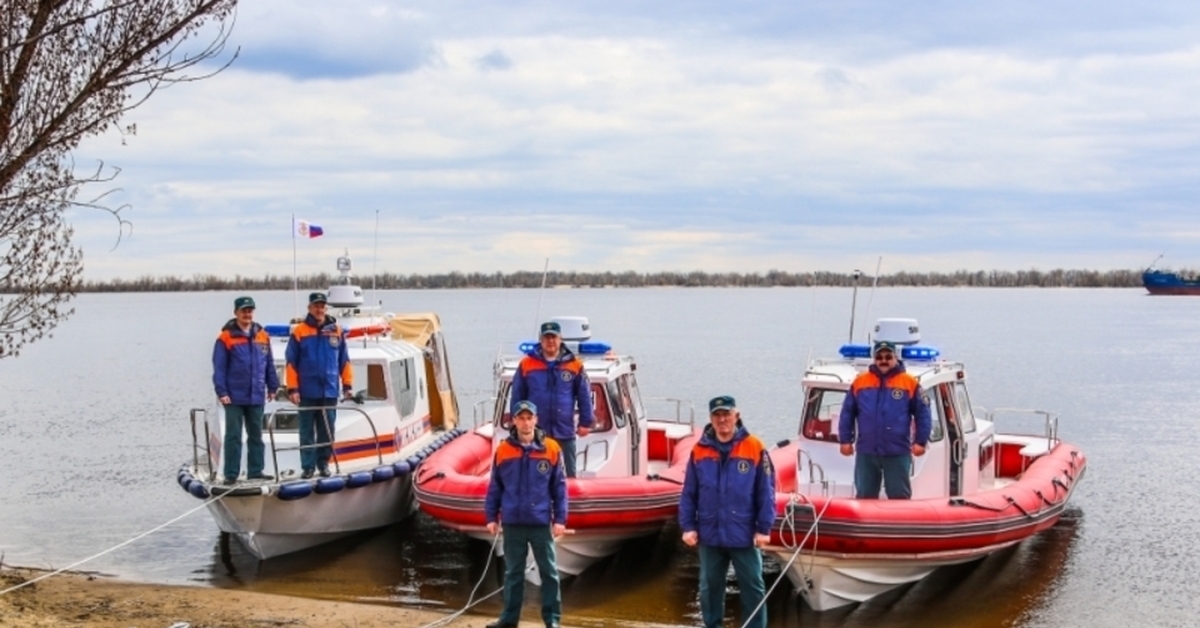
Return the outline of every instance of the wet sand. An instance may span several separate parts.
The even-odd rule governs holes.
[[[51,577],[0,597],[0,625],[10,628],[75,627],[106,628],[203,628],[292,627],[385,628],[422,626],[446,617],[444,613],[400,607],[302,598],[271,594],[210,588],[129,583],[105,575],[70,573]],[[0,591],[43,575],[43,571],[6,567],[0,573]],[[488,616],[465,614],[449,624],[454,628],[482,628],[494,618]],[[522,626],[541,627],[540,622],[523,622]]]

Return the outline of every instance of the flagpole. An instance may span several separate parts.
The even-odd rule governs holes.
[[[296,220],[293,212],[292,217],[292,227],[293,259],[293,291],[294,309],[293,318],[297,318],[299,313],[298,302],[298,289],[297,268],[296,235]]]

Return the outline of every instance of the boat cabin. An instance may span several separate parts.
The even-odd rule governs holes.
[[[962,496],[993,485],[996,480],[995,425],[973,407],[968,393],[966,370],[961,362],[943,360],[936,348],[919,344],[919,325],[912,319],[882,319],[876,325],[873,341],[893,341],[907,372],[919,379],[924,399],[931,409],[932,429],[926,453],[914,459],[912,478],[913,499]],[[871,365],[871,344],[842,346],[840,358],[815,360],[809,366],[803,378],[804,400],[798,438],[799,451],[795,478],[779,478],[794,481],[801,492],[852,497],[854,490],[854,456],[842,456],[839,450],[838,425],[843,403],[853,380]]]
[[[585,317],[556,317],[563,331],[563,345],[582,360],[590,383],[595,421],[588,436],[577,437],[576,454],[577,477],[583,478],[622,477],[655,474],[673,464],[675,444],[693,433],[694,410],[686,400],[643,398],[635,374],[637,366],[632,356],[616,354],[608,344],[591,340],[590,325]],[[522,358],[536,350],[537,341],[526,341],[519,346],[520,354],[502,356],[496,364],[497,390],[492,420],[496,427],[492,437],[497,444],[509,435],[511,426],[511,382]],[[655,403],[664,402],[673,405],[674,417],[650,419],[646,410],[646,402]]]

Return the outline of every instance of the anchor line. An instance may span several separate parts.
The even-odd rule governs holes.
[[[227,493],[214,497],[170,520],[98,553],[59,569],[0,591],[1,596],[73,569],[88,562],[117,550],[167,527],[224,498]]]
[[[474,597],[487,575],[500,535],[496,534],[493,538],[492,544],[480,578],[472,590],[464,607],[453,613],[429,623],[420,626],[416,628],[441,628],[449,624],[462,615],[471,608],[503,591],[503,586],[474,601]],[[536,567],[536,562],[527,568],[526,572],[530,571]]]

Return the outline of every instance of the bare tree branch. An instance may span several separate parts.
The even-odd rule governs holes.
[[[111,183],[121,170],[100,164],[93,170],[77,171],[71,155],[83,139],[120,127],[120,119],[166,86],[209,78],[231,64],[237,54],[195,76],[191,72],[225,56],[226,46],[235,18],[237,0],[6,0],[0,4],[0,358],[16,355],[23,345],[48,335],[54,326],[72,313],[66,306],[80,287],[83,266],[81,250],[72,243],[73,230],[63,216],[70,207],[83,207],[111,213],[117,224],[116,246],[133,226],[122,214],[127,205],[112,207],[105,201],[118,189],[110,189],[81,202],[76,197],[84,186]]]

